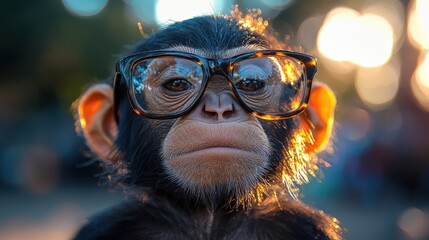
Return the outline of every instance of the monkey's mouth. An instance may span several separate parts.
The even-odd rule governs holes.
[[[252,148],[247,142],[247,146],[243,146],[242,141],[243,140],[237,141],[234,139],[220,139],[216,141],[200,142],[200,144],[195,145],[183,151],[172,154],[176,156],[192,154],[210,154],[213,156],[221,154],[261,154],[261,151],[254,147]]]
[[[169,159],[166,159],[165,166],[168,170],[175,181],[187,188],[195,189],[196,187],[204,189],[210,188],[216,186],[248,187],[243,185],[254,183],[265,171],[268,161],[268,156],[262,153],[225,145],[225,143],[219,144],[210,143],[209,146],[194,148],[185,152],[178,154],[171,155]]]
[[[218,124],[208,124],[192,121],[191,124],[185,123],[170,132],[165,141],[163,152],[164,157],[169,159],[186,155],[201,155],[206,154],[205,159],[211,156],[216,157],[220,155],[237,154],[268,155],[271,150],[266,136],[262,129],[257,125],[251,122],[247,122]]]

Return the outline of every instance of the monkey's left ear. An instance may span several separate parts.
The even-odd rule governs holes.
[[[306,111],[311,122],[314,128],[312,128],[314,139],[314,143],[310,146],[310,150],[314,152],[318,152],[324,149],[329,141],[331,134],[334,121],[334,112],[336,104],[336,98],[332,90],[327,86],[323,84],[318,82],[314,82],[313,85],[309,102],[309,104]]]
[[[112,87],[106,84],[97,84],[88,89],[79,100],[78,105],[78,109],[79,117],[82,129],[88,144],[92,151],[97,154],[99,158],[106,161],[110,161],[110,155],[112,151],[115,139],[117,135],[118,131],[116,122],[114,118],[113,109],[113,91]]]

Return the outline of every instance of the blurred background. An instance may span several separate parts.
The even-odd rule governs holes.
[[[322,1],[300,0],[205,0],[155,0],[151,1],[127,0],[72,0],[42,1],[21,0],[1,2],[0,71],[0,240],[29,239],[60,240],[70,238],[87,217],[121,200],[121,195],[98,183],[98,164],[90,160],[83,140],[77,136],[70,107],[73,102],[92,83],[108,78],[112,73],[117,56],[125,50],[127,45],[138,41],[169,23],[208,13],[229,13],[235,3],[243,10],[256,8],[262,10],[262,17],[269,20],[282,40],[300,44],[307,53],[317,56],[320,63],[317,79],[330,85],[337,95],[336,128],[333,158],[323,176],[302,187],[303,201],[339,219],[344,226],[346,239],[429,239],[429,0],[328,0]],[[142,29],[137,28],[140,21]]]

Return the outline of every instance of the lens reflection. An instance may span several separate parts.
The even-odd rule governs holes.
[[[194,102],[201,88],[203,76],[203,71],[200,65],[190,60],[183,58],[166,56],[168,57],[160,57],[139,61],[134,64],[132,74],[132,87],[136,100],[143,110],[156,114],[172,114],[184,111]]]
[[[305,92],[305,79],[303,64],[294,58],[273,56],[274,57],[267,57],[248,59],[236,63],[233,72],[233,80],[240,97],[246,105],[255,111],[268,114],[280,114],[295,110],[301,105]]]
[[[242,106],[253,112],[266,115],[280,115],[289,113],[300,108],[304,100],[306,89],[306,76],[305,65],[298,59],[283,55],[261,54],[234,60],[228,68],[221,70],[229,76],[238,97],[245,106]],[[130,62],[130,76],[125,77],[131,80],[130,85],[132,92],[132,100],[134,104],[139,106],[144,113],[159,115],[171,115],[180,114],[192,108],[203,91],[204,79],[210,79],[205,74],[211,71],[218,71],[216,66],[209,71],[210,62],[203,65],[201,61],[184,56],[170,55],[164,55],[140,59]]]

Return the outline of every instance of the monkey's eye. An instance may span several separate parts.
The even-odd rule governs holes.
[[[193,85],[186,80],[184,79],[172,79],[174,80],[169,80],[169,81],[163,84],[163,87],[168,90],[174,92],[181,92],[193,89]]]
[[[253,79],[245,79],[240,81],[236,84],[236,86],[237,88],[241,90],[250,92],[253,91],[253,92],[261,89],[265,86],[265,82],[259,80]]]

